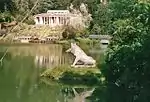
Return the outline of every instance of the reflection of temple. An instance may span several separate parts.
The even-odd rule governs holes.
[[[67,62],[69,62],[65,55],[61,56],[53,56],[55,55],[48,56],[44,56],[40,55],[42,56],[35,56],[35,64],[41,67],[43,67],[50,68],[59,66],[67,64]]]
[[[34,58],[34,62],[36,66],[48,68],[56,67],[61,65],[68,64],[70,60],[72,62],[71,58],[72,57],[67,54],[68,53],[63,53],[63,49],[61,45],[53,44],[49,45],[37,45],[37,46],[35,45],[31,46],[33,45],[25,46],[15,46],[9,47],[9,51],[11,52],[13,56],[24,57],[24,56],[32,58]]]
[[[53,46],[49,46],[46,52],[48,53],[46,53],[36,54],[35,56],[35,60],[34,60],[36,65],[40,67],[51,68],[57,67],[63,65],[68,64],[70,59],[70,56],[66,56],[68,55],[67,53],[63,53],[62,46],[55,45]]]

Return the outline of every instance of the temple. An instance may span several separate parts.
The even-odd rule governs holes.
[[[36,25],[48,25],[52,27],[59,26],[67,25],[69,23],[70,17],[70,12],[67,10],[48,10],[47,13],[44,13],[38,14],[34,16],[34,20]]]

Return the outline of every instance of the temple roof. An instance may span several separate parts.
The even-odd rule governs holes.
[[[35,17],[48,17],[53,16],[51,17],[58,16],[63,17],[61,16],[65,17],[63,16],[68,16],[69,18],[70,14],[63,14],[59,13],[61,14],[49,13],[43,13],[35,15]]]
[[[58,16],[63,17],[61,16],[65,17],[63,16],[70,16],[70,14],[69,10],[48,10],[47,13],[43,13],[35,15],[35,17],[48,17],[53,16],[51,17]]]

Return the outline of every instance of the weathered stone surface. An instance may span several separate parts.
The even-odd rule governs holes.
[[[75,57],[75,59],[72,65],[70,66],[74,67],[78,67],[76,66],[77,62],[81,61],[82,63],[83,61],[83,66],[85,67],[90,66],[91,68],[91,66],[95,67],[96,63],[96,61],[90,56],[86,55],[86,53],[77,45],[75,44],[77,43],[71,43],[71,48],[66,51],[67,52],[71,52]]]

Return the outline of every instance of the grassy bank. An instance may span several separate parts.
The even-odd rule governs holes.
[[[97,68],[74,68],[63,66],[65,67],[60,66],[62,67],[58,67],[53,69],[49,69],[45,70],[42,74],[41,72],[41,77],[48,78],[46,79],[53,80],[63,82],[63,83],[68,84],[74,85],[75,84],[91,85],[98,84],[98,83],[103,81],[104,79],[101,74],[100,70]]]

